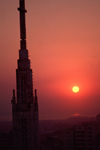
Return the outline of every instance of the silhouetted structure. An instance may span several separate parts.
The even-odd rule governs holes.
[[[39,134],[38,127],[38,110],[37,93],[35,89],[35,97],[33,94],[33,88],[32,73],[32,69],[30,69],[30,61],[28,57],[28,51],[26,48],[26,36],[25,17],[25,13],[27,12],[25,9],[25,4],[24,0],[19,0],[20,7],[18,8],[20,15],[20,46],[18,64],[18,69],[16,69],[16,75],[17,93],[17,100],[15,97],[15,90],[13,90],[12,106],[13,125],[13,140],[14,150],[37,150],[39,149],[39,145],[38,134]]]

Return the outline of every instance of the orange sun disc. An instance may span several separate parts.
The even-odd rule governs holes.
[[[79,87],[78,86],[74,86],[72,89],[73,92],[75,93],[79,92]]]

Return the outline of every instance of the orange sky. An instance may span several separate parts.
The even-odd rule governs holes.
[[[26,8],[28,12],[26,15],[27,43],[27,49],[29,50],[29,54],[34,75],[34,88],[37,88],[38,92],[39,108],[40,119],[46,119],[65,118],[73,115],[74,114],[79,114],[91,116],[96,115],[100,112],[100,46],[100,0],[86,0],[82,1],[78,0],[33,0],[26,0]],[[15,70],[17,67],[18,51],[20,47],[19,37],[19,12],[16,10],[19,5],[18,0],[2,0],[0,3],[1,8],[0,9],[0,62],[0,114],[4,120],[6,117],[7,119],[11,118],[11,106],[10,101],[12,97],[12,89],[16,87],[16,74]],[[80,90],[78,94],[73,93],[71,89],[75,85],[80,86]]]

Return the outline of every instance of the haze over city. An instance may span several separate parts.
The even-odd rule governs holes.
[[[78,114],[85,116],[94,116],[100,113],[100,47],[100,0],[86,0],[82,1],[78,0],[45,0],[41,1],[41,0],[36,1],[26,0],[26,8],[28,12],[26,16],[27,42],[27,48],[29,51],[31,63],[31,67],[34,75],[33,80],[34,88],[37,88],[38,95],[39,109],[39,119],[62,119]],[[0,16],[1,22],[0,35],[0,44],[1,48],[0,53],[0,61],[1,59],[0,68],[0,120],[11,120],[11,109],[12,89],[16,87],[16,73],[15,69],[17,68],[18,50],[20,49],[20,45],[19,41],[20,37],[19,32],[19,15],[16,6],[18,6],[19,2],[18,0],[14,1],[12,0],[8,1],[4,0],[0,2]],[[78,93],[72,93],[72,87],[77,85],[80,89]]]

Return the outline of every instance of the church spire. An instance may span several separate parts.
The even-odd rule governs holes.
[[[20,13],[20,48],[21,50],[25,50],[26,48],[26,31],[25,18],[25,14],[27,11],[25,8],[25,1],[24,0],[20,0],[19,3],[20,7],[18,9]]]

